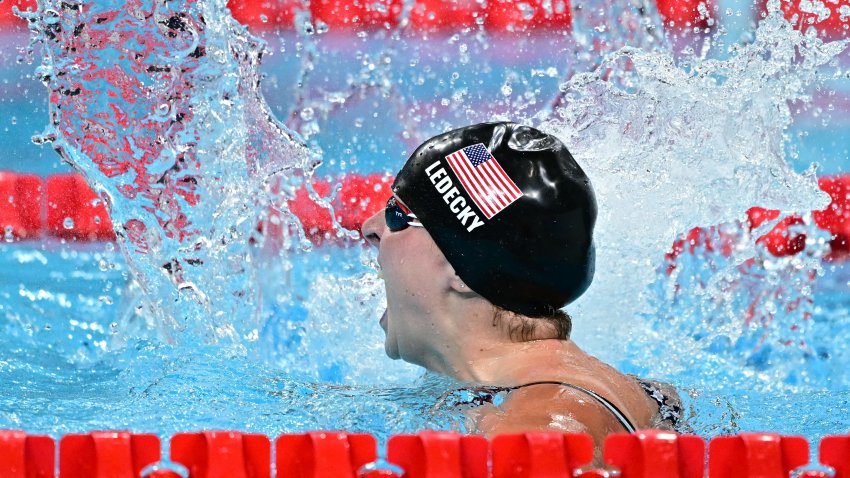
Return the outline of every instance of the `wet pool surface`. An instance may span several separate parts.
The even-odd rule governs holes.
[[[320,331],[323,325],[304,318],[305,309],[276,310],[275,314],[290,314],[290,322],[274,317],[270,323],[298,324],[306,330],[272,334],[248,352],[207,345],[175,347],[144,339],[130,341],[124,348],[108,352],[126,325],[117,326],[116,318],[129,297],[126,267],[119,254],[105,244],[78,246],[72,249],[56,245],[19,244],[0,246],[0,313],[7,317],[0,344],[4,388],[0,398],[0,428],[20,429],[57,436],[64,433],[118,428],[167,436],[180,431],[203,429],[236,429],[276,435],[280,433],[321,429],[341,429],[373,433],[382,441],[392,434],[428,429],[463,429],[461,414],[434,407],[445,392],[457,385],[384,358],[378,323],[366,330],[347,330],[336,335]],[[716,371],[710,376],[700,376],[700,367],[688,372],[671,372],[667,378],[679,386],[688,411],[685,430],[707,437],[744,431],[769,431],[803,435],[813,440],[850,427],[846,409],[850,396],[844,383],[791,386],[759,378],[759,370]],[[850,271],[840,264],[826,269],[816,283],[815,302],[820,305],[813,320],[830,322],[833,330],[840,331],[848,326],[846,289]],[[359,262],[360,250],[329,248],[299,263],[303,283],[322,283],[342,261]],[[297,334],[330,335],[338,340],[332,346],[316,339],[302,347],[292,343]],[[627,372],[641,372],[645,367],[625,362],[619,365]],[[286,355],[292,353],[315,354],[314,360]],[[840,368],[841,364],[824,360],[823,367]],[[335,305],[307,303],[308,309]],[[352,337],[342,344],[338,337]],[[722,364],[722,353],[714,359]]]

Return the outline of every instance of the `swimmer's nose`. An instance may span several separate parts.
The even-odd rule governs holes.
[[[372,216],[363,223],[362,230],[362,234],[366,241],[375,246],[378,246],[385,227],[384,211],[382,210]]]

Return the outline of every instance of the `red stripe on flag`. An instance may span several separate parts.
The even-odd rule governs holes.
[[[473,168],[476,175],[480,178],[483,183],[487,184],[488,188],[487,187],[488,196],[496,206],[497,212],[508,205],[508,201],[502,197],[503,195],[502,189],[494,180],[491,174],[485,169],[489,161],[487,161]]]
[[[488,172],[492,176],[494,180],[500,183],[500,193],[504,196],[507,201],[504,207],[506,207],[522,196],[522,192],[515,184],[501,167],[495,160],[485,162],[482,166],[488,168]]]
[[[505,184],[498,178],[497,173],[491,166],[492,161],[488,161],[478,166],[477,170],[483,170],[484,174],[493,185],[493,192],[498,195],[501,203],[501,209],[508,206],[512,201],[512,195],[508,192]]]
[[[522,196],[522,192],[511,179],[503,169],[499,163],[493,160],[491,167],[494,171],[497,178],[502,181],[505,190],[512,199],[511,202],[515,200],[514,196],[518,197]]]

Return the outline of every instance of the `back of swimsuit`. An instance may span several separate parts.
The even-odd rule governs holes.
[[[636,428],[620,409],[609,400],[595,392],[580,386],[565,382],[553,381],[536,381],[513,387],[500,387],[488,386],[471,389],[457,390],[456,392],[464,391],[473,392],[474,396],[450,402],[456,406],[466,404],[479,406],[485,403],[492,403],[498,405],[496,396],[504,392],[509,392],[521,388],[537,385],[558,385],[579,391],[589,396],[611,413],[628,433],[634,433]],[[659,383],[634,377],[644,391],[659,407],[658,416],[662,422],[668,422],[671,429],[675,429],[678,425],[682,415],[682,410],[677,397],[665,395],[661,389],[665,388]]]
[[[564,382],[552,381],[537,381],[513,387],[506,387],[506,389],[513,390],[526,387],[545,384],[558,385],[579,391],[591,397],[609,411],[618,421],[628,433],[634,433],[636,428],[620,409],[615,405],[604,397],[593,391],[580,386]]]
[[[670,395],[664,393],[665,386],[661,383],[632,376],[638,383],[650,399],[658,405],[659,410],[657,416],[661,423],[656,423],[652,426],[668,426],[672,429],[676,429],[680,424],[683,410],[679,399],[673,391]],[[550,384],[562,386],[583,392],[593,398],[615,416],[619,422],[628,433],[634,433],[636,428],[625,415],[622,411],[606,398],[593,391],[570,383],[554,381],[538,381],[514,387],[506,387],[505,390],[512,390],[524,387],[541,384]]]

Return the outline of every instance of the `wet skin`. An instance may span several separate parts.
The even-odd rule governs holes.
[[[633,378],[623,374],[580,349],[573,341],[544,337],[524,342],[513,342],[504,329],[493,324],[493,306],[463,283],[424,228],[411,227],[395,232],[388,230],[382,211],[367,220],[363,227],[364,237],[378,248],[378,259],[385,283],[388,307],[380,321],[386,333],[385,349],[388,356],[406,361],[466,382],[504,386],[515,386],[537,381],[561,381],[581,386],[604,396],[621,410],[637,428],[657,427],[657,405],[651,401]],[[607,409],[584,393],[557,385],[537,385],[512,391],[499,407],[484,405],[469,413],[476,431],[489,435],[539,430],[590,433],[597,445],[597,452],[607,434],[624,432],[623,427]]]

